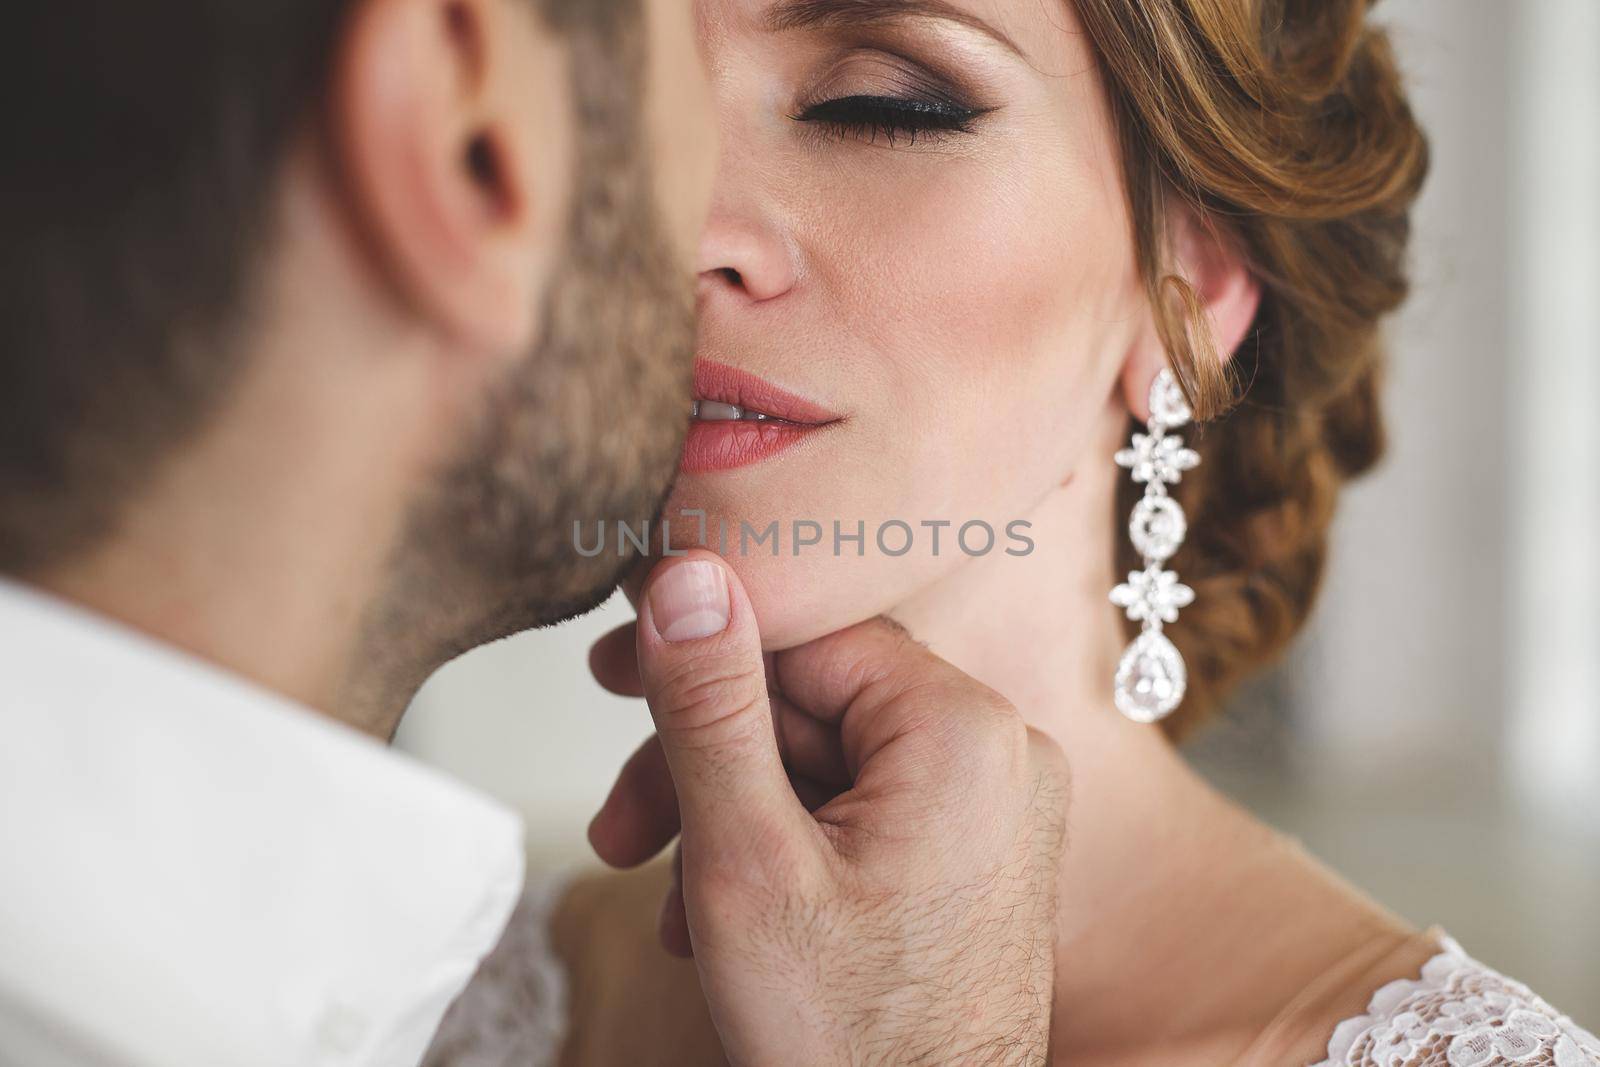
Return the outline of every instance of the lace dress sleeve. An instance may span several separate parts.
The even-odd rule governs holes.
[[[1316,1067],[1600,1067],[1600,1040],[1525,987],[1470,958],[1452,938],[1442,938],[1443,950],[1424,966],[1419,979],[1390,981],[1372,996],[1367,1013],[1339,1024],[1328,1044],[1328,1057]]]
[[[564,967],[551,948],[548,927],[552,913],[574,875],[570,871],[531,877],[499,943],[480,965],[474,977],[446,1013],[421,1067],[556,1067],[567,1023],[567,981]]]

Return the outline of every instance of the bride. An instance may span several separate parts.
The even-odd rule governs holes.
[[[1203,783],[1173,749],[1246,675],[1279,654],[1310,612],[1323,567],[1328,526],[1342,483],[1372,467],[1382,451],[1380,322],[1404,300],[1408,215],[1428,159],[1386,39],[1353,0],[699,0],[701,40],[721,124],[720,171],[701,254],[699,375],[684,467],[664,514],[684,544],[703,526],[743,580],[770,648],[787,648],[880,613],[1006,697],[1066,751],[1075,775],[1061,893],[1051,1057],[1074,1066],[1600,1064],[1600,1042],[1522,987],[1472,962],[1441,928],[1415,930]],[[616,1064],[720,1063],[691,963],[660,953],[659,938],[682,954],[689,943],[667,863],[556,881],[529,899],[504,946],[448,1020],[433,1062]],[[596,657],[603,683],[628,691],[627,668],[603,646]],[[607,837],[604,811],[590,833],[604,859],[632,863]]]

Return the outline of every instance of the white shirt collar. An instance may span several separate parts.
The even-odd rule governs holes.
[[[419,1061],[443,1012],[504,928],[522,881],[522,825],[508,809],[352,730],[142,635],[10,582],[0,581],[0,1061],[35,1064],[286,1065],[411,1065]]]

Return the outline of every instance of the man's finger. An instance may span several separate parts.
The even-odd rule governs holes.
[[[588,838],[599,858],[613,867],[630,868],[653,858],[680,832],[677,794],[659,737],[653,734],[626,760],[605,800],[588,827]],[[837,726],[817,720],[777,694],[770,697],[781,758],[802,804],[810,811],[851,784]],[[820,791],[809,796],[799,788],[802,781]]]
[[[904,774],[947,776],[950,769],[932,749],[959,745],[960,737],[974,731],[1004,731],[1015,736],[1017,757],[1026,753],[1024,724],[1004,698],[916,643],[900,625],[878,617],[775,656],[776,687],[795,704],[823,722],[837,723],[847,771],[856,781],[868,759],[892,741],[911,741],[927,749],[928,758],[909,758],[896,765]]]
[[[715,554],[695,548],[684,557],[664,560],[650,573],[641,594],[636,634],[640,673],[660,741],[675,783],[686,848],[702,848],[722,861],[770,861],[773,846],[820,848],[819,832],[790,787],[779,753],[768,696],[759,635],[752,608],[735,574]]]
[[[669,886],[664,896],[658,919],[658,938],[662,946],[669,954],[681,958],[692,958],[694,953],[688,925],[682,886],[682,852],[680,846],[674,848],[670,871]]]
[[[589,667],[594,678],[606,690],[621,696],[642,697],[645,693],[639,676],[635,634],[636,622],[631,621],[612,630],[595,641],[589,652]]]
[[[658,735],[652,735],[625,762],[605,801],[588,828],[588,839],[600,859],[613,867],[626,868],[637,866],[659,853],[679,832],[678,802],[670,771]]]
[[[851,776],[846,765],[840,731],[836,724],[818,719],[796,705],[781,693],[769,693],[780,751],[785,765],[792,777],[798,775],[817,782],[842,788],[851,784]]]
[[[664,896],[658,919],[658,937],[663,947],[669,954],[682,958],[692,958],[694,954],[688,926],[682,889],[682,851],[680,845],[674,847],[671,863],[668,888]],[[791,773],[790,777],[791,785],[797,796],[808,811],[813,811],[836,797],[840,790]]]

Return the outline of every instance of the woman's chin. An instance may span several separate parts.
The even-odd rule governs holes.
[[[882,588],[864,580],[834,559],[816,560],[730,555],[728,562],[740,579],[754,610],[765,651],[775,651],[796,647],[886,611],[891,605],[882,602]]]
[[[676,549],[700,545],[720,554],[737,575],[753,607],[766,651],[796,647],[889,610],[940,571],[943,561],[928,561],[915,554],[901,558],[872,553],[853,541],[836,545],[824,522],[809,516],[858,512],[862,509],[829,498],[819,503],[811,487],[801,484],[785,485],[786,496],[766,488],[737,497],[712,490],[693,475],[681,478],[662,513],[671,521],[671,541]]]

